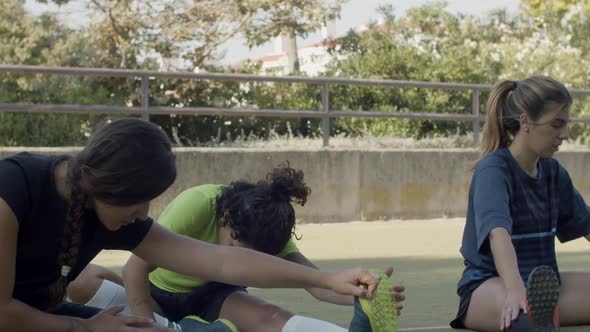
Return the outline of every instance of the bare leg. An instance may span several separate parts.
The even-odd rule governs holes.
[[[561,286],[558,306],[559,310],[559,320],[561,326],[590,325],[590,272],[561,272]],[[501,309],[506,296],[506,292],[500,278],[492,278],[485,282],[473,292],[471,302],[464,322],[467,327],[474,330],[483,331],[499,331]]]
[[[109,280],[117,284],[122,285],[123,283],[121,277],[114,272],[101,266],[93,264],[89,264],[74,281],[69,284],[67,288],[67,294],[69,299],[73,302],[84,304],[92,299],[102,284],[103,280]]]
[[[493,332],[500,331],[500,325],[501,311],[505,301],[506,295],[506,291],[500,277],[495,277],[489,279],[482,284],[473,292],[469,307],[464,322],[465,326],[470,329],[478,331]]]
[[[561,272],[561,279],[562,283],[561,285],[560,296],[558,304],[559,308],[559,317],[561,326],[583,325],[590,325],[590,272]]]
[[[240,332],[281,332],[283,327],[293,314],[275,305],[266,302],[250,294],[242,292],[234,292],[226,298],[220,312],[220,318],[224,318],[234,323]]]
[[[295,316],[290,312],[278,306],[266,302],[252,295],[242,292],[235,292],[227,297],[222,307],[220,314],[220,318],[224,318],[234,323],[240,332],[291,332],[295,331],[318,332],[346,332],[346,329],[331,323],[303,316]]]

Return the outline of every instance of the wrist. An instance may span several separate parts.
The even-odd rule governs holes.
[[[313,288],[324,289],[332,290],[332,282],[330,281],[332,273],[326,271],[314,270],[312,273],[311,279],[312,285],[309,285]]]
[[[518,278],[516,279],[506,281],[505,286],[505,288],[509,291],[516,291],[525,290],[525,287],[523,281]]]
[[[139,298],[129,302],[130,308],[134,315],[143,317],[154,318],[153,314],[155,311],[154,305],[152,304],[153,300],[149,297],[144,298]]]

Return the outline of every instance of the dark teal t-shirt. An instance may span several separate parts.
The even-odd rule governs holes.
[[[461,252],[464,258],[465,269],[458,285],[458,291],[460,295],[474,283],[480,283],[489,278],[498,275],[494,262],[488,238],[490,233],[494,228],[501,227],[506,229],[510,235],[516,252],[520,274],[525,284],[530,273],[538,265],[549,265],[559,275],[555,251],[555,236],[563,243],[590,234],[590,210],[579,193],[574,187],[567,171],[553,158],[539,160],[537,177],[531,177],[520,166],[506,147],[488,155],[481,160],[473,174],[469,194],[467,218],[462,241]]]

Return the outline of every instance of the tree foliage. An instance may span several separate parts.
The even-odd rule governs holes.
[[[513,16],[501,10],[492,11],[483,18],[449,12],[444,1],[413,8],[400,17],[392,7],[381,7],[379,14],[383,19],[380,23],[372,23],[365,31],[353,31],[332,42],[329,51],[332,59],[324,75],[333,77],[492,84],[503,78],[520,79],[537,74],[553,76],[570,87],[587,87],[590,82],[590,44],[585,37],[590,26],[586,17],[587,1],[522,1],[523,11]],[[186,1],[87,0],[94,15],[88,25],[76,30],[69,28],[52,15],[33,16],[25,10],[23,0],[0,1],[0,62],[5,63],[41,65],[157,69],[161,58],[183,58],[180,69],[189,70],[196,64],[212,72],[260,74],[260,65],[247,62],[238,67],[214,66],[211,61],[218,56],[222,42],[237,35],[243,35],[249,46],[257,45],[287,31],[304,35],[338,13],[342,3],[306,0]],[[321,110],[321,87],[314,85],[256,82],[159,80],[150,80],[150,105],[179,107],[176,116],[152,116],[153,121],[162,126],[179,145],[192,145],[248,137],[266,138],[275,134],[320,135],[320,122],[316,120],[181,115],[183,106],[201,106],[232,108]],[[123,79],[2,74],[0,78],[0,100],[8,102],[65,103],[140,106],[139,81],[135,78]],[[471,97],[470,91],[385,88],[341,85],[330,87],[330,107],[335,110],[397,112],[471,113]],[[0,113],[0,145],[60,145],[81,143],[101,118],[53,114],[26,114]],[[395,120],[352,118],[334,120],[333,134],[356,135],[372,134],[420,137],[468,133],[472,128],[470,123],[417,120]],[[577,98],[573,110],[575,116],[588,116],[590,108],[587,98]],[[577,138],[586,139],[589,131],[584,126],[575,126],[572,131]],[[480,109],[482,113],[487,94],[480,96]]]

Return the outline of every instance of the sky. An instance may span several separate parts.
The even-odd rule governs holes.
[[[427,0],[349,0],[342,8],[340,19],[335,22],[335,32],[336,36],[345,34],[349,29],[361,26],[378,19],[376,9],[381,5],[392,4],[397,16],[401,16],[409,8],[419,6],[431,2]],[[512,0],[447,0],[448,8],[451,12],[482,16],[494,9],[503,8],[514,14],[518,8],[518,1]],[[60,18],[72,26],[80,26],[87,22],[88,14],[84,6],[84,0],[71,0],[70,4],[61,7],[41,4],[33,0],[27,0],[25,7],[34,14],[39,14],[45,11],[57,12]],[[248,58],[254,58],[274,53],[274,43],[270,42],[253,49],[243,46],[241,38],[235,38],[222,45],[222,49],[225,55],[221,62],[226,63],[233,63]],[[322,38],[319,32],[310,35],[306,40],[298,40],[298,46],[316,42]]]

